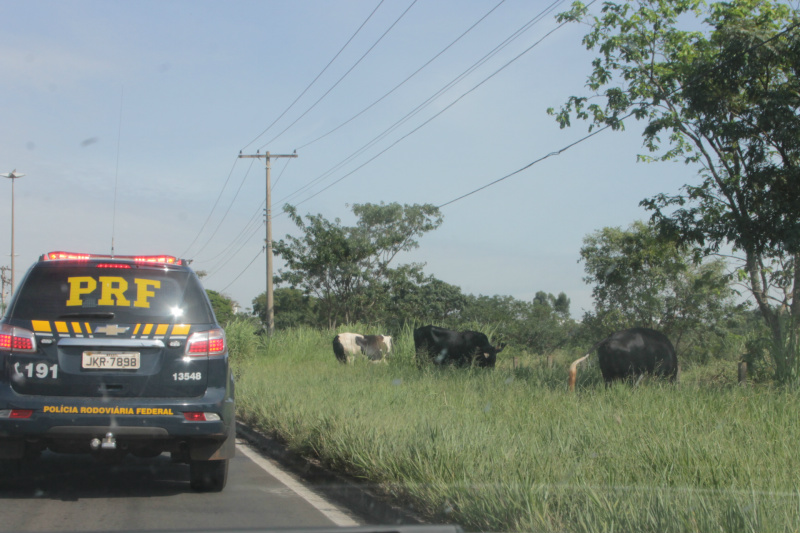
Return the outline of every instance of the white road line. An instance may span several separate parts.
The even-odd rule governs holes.
[[[311,490],[294,476],[281,469],[275,462],[264,457],[245,442],[237,441],[237,449],[272,476],[282,483],[318,510],[339,527],[354,526],[362,525],[343,510]]]

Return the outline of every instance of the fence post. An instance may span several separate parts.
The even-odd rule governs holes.
[[[747,364],[744,360],[738,363],[738,381],[740,385],[747,385]]]

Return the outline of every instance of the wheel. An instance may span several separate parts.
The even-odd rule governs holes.
[[[193,490],[203,492],[219,492],[223,490],[226,484],[228,471],[228,467],[229,459],[224,460],[202,461],[190,461],[190,484]]]

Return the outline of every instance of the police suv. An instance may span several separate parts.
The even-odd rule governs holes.
[[[128,453],[140,457],[154,457],[168,451],[175,461],[189,463],[191,488],[201,491],[221,491],[226,484],[229,459],[235,454],[234,380],[230,371],[226,339],[198,277],[185,261],[171,256],[107,256],[54,252],[43,255],[27,272],[0,323],[0,459],[15,461],[34,458],[44,450],[67,453],[89,453],[108,460],[119,460]]]

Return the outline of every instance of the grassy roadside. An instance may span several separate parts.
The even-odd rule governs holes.
[[[794,392],[704,383],[701,369],[685,373],[679,387],[653,383],[633,389],[622,385],[606,390],[592,372],[584,376],[579,394],[569,395],[565,389],[565,359],[550,369],[539,361],[519,357],[521,367],[513,369],[508,358],[495,371],[419,370],[412,364],[413,344],[407,334],[395,341],[397,353],[392,363],[341,365],[335,361],[330,344],[334,333],[303,330],[277,333],[268,343],[237,362],[237,402],[240,419],[256,427],[279,434],[294,450],[317,457],[328,466],[368,480],[433,520],[459,523],[468,530],[499,531],[800,531],[799,436],[800,395]]]

